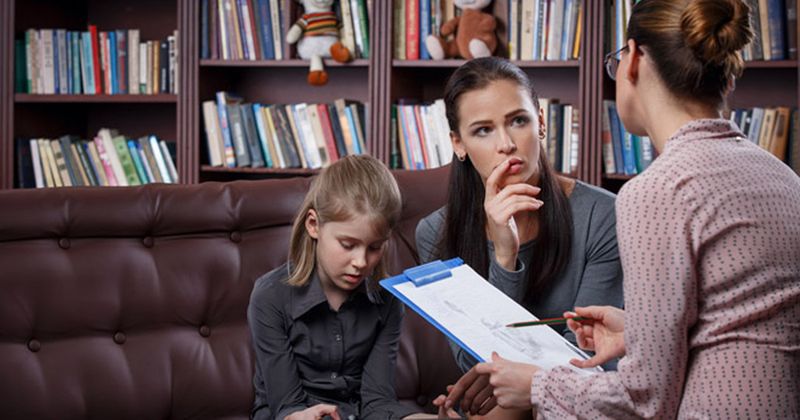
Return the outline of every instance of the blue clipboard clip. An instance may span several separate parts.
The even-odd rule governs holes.
[[[461,258],[456,257],[445,261],[438,260],[404,270],[403,275],[407,277],[416,287],[419,287],[452,276],[451,269],[452,269],[464,264]]]

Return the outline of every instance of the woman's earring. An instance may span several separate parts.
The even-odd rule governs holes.
[[[464,162],[466,158],[466,155],[461,155],[457,154],[457,159],[462,162]]]

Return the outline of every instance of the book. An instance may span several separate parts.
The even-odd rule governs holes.
[[[145,159],[143,161],[150,170],[151,179],[155,182],[160,183],[168,182],[168,180],[164,179],[157,163],[154,153],[153,154],[151,143],[149,137],[145,136],[138,139],[139,147]]]
[[[241,101],[242,99],[223,91],[218,91],[216,95],[218,118],[223,141],[224,153],[223,162],[228,167],[237,167],[236,152],[233,141],[232,133],[228,116],[228,105],[232,105]]]
[[[240,112],[250,159],[250,166],[254,168],[265,166],[265,162],[259,141],[257,130],[253,114],[252,104],[248,103],[239,104],[239,112]]]
[[[16,185],[21,188],[33,188],[37,187],[37,179],[34,172],[34,160],[32,155],[31,144],[28,139],[18,138],[16,141],[16,160],[17,180]]]
[[[206,139],[206,149],[208,154],[209,164],[212,166],[223,166],[223,157],[225,152],[220,127],[218,116],[217,106],[215,102],[210,100],[202,102],[202,109]]]
[[[491,361],[493,352],[510,361],[537,365],[544,370],[562,366],[584,375],[601,372],[602,368],[581,369],[571,365],[570,360],[577,357],[584,360],[590,357],[547,325],[541,325],[522,328],[510,328],[508,324],[538,319],[518,303],[498,289],[458,258],[444,261],[435,261],[404,270],[403,274],[380,281],[380,285],[444,334],[478,361]]]
[[[164,140],[160,140],[158,144],[160,145],[161,154],[163,158],[172,183],[179,183],[179,176],[176,169],[173,157],[171,156],[175,153],[171,151],[169,145]]]
[[[60,147],[60,153],[63,157],[66,168],[69,175],[71,186],[81,186],[85,185],[80,175],[80,163],[73,158],[71,151],[71,145],[73,141],[77,141],[77,138],[73,138],[73,136],[61,136],[58,140]]]
[[[276,167],[273,161],[274,151],[274,146],[271,145],[272,141],[271,134],[268,130],[268,127],[265,121],[261,105],[255,102],[252,106],[252,112],[258,135],[258,139],[261,151],[264,157],[264,166],[269,168]]]
[[[43,175],[43,171],[42,160],[39,151],[38,141],[35,139],[29,139],[29,148],[31,156],[31,161],[33,169],[36,188],[41,188],[45,187],[45,180]]]
[[[142,183],[129,150],[126,138],[123,136],[117,135],[112,138],[112,142],[113,144],[123,170],[127,185],[132,186],[141,185]]]
[[[66,161],[62,152],[59,140],[50,140],[50,147],[52,151],[53,162],[55,162],[56,168],[56,173],[58,173],[60,177],[61,182],[65,187],[73,186],[73,175],[69,171],[66,165]]]

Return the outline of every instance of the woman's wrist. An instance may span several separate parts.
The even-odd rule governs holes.
[[[499,253],[495,250],[495,258],[496,262],[499,266],[507,271],[512,272],[516,270],[517,263],[517,253],[509,254],[505,254]]]

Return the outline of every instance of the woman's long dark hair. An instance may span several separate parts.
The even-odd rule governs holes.
[[[460,257],[484,277],[488,277],[489,260],[486,231],[486,217],[484,207],[485,189],[480,176],[468,157],[463,161],[454,158],[451,169],[444,231],[438,244],[439,258]],[[524,262],[528,268],[528,279],[525,300],[532,299],[561,273],[569,261],[572,236],[572,215],[568,200],[540,144],[539,166],[541,191],[538,198],[545,203],[538,213],[539,226],[535,258]],[[445,90],[446,113],[450,129],[457,133],[459,128],[458,105],[459,97],[464,93],[484,88],[494,81],[507,80],[516,83],[530,93],[534,105],[538,112],[538,99],[529,77],[519,68],[506,60],[495,57],[488,57],[471,60],[457,69],[448,81]]]

